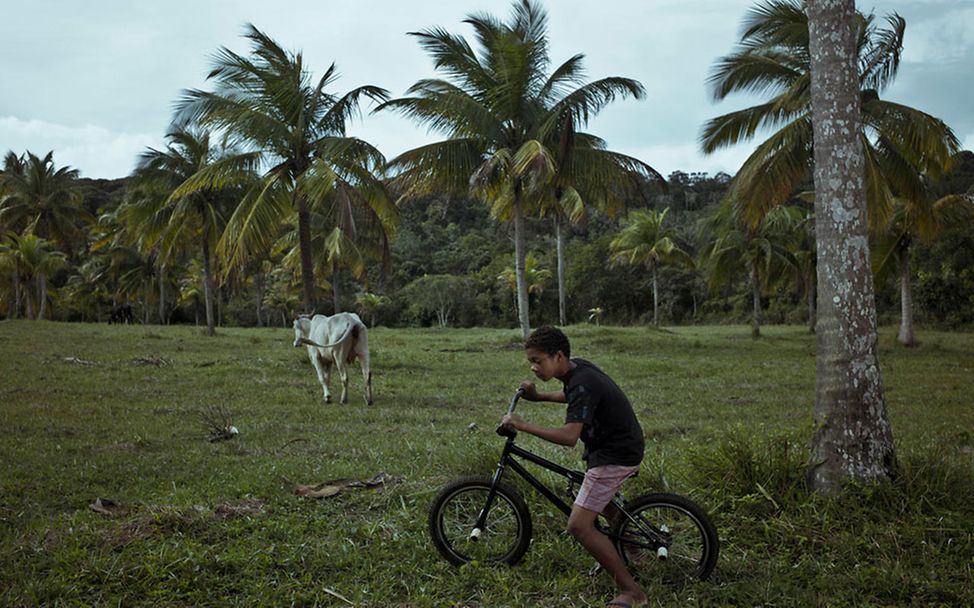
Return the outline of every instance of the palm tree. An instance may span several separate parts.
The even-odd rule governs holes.
[[[396,228],[395,224],[398,219],[398,211],[393,207],[385,214],[377,213],[373,207],[356,205],[353,197],[344,196],[316,200],[309,208],[312,238],[311,245],[314,255],[316,273],[320,276],[330,276],[334,311],[342,311],[340,288],[340,273],[345,269],[368,288],[367,263],[369,259],[381,259],[384,270],[390,262],[390,239]],[[284,234],[273,249],[291,251],[282,259],[285,264],[294,265],[298,262],[297,253],[298,231],[293,229]]]
[[[873,279],[869,263],[866,177],[871,152],[862,135],[860,108],[862,69],[857,70],[857,36],[862,37],[853,0],[810,0],[808,21],[812,116],[815,143],[814,161],[816,240],[818,251],[818,300],[815,423],[809,479],[813,490],[826,495],[837,495],[846,481],[875,483],[888,480],[895,471],[896,457],[878,358],[878,341]]]
[[[5,283],[0,290],[0,294],[2,294],[7,306],[6,315],[6,319],[14,319],[19,312],[19,292],[18,265],[15,258],[12,245],[13,233],[5,234],[0,231],[0,274],[11,277],[9,285]]]
[[[778,207],[769,212],[755,229],[739,221],[732,211],[732,207],[724,205],[719,207],[714,215],[703,220],[707,232],[717,236],[701,253],[701,263],[706,269],[709,285],[712,290],[739,274],[743,268],[748,272],[752,303],[752,338],[759,338],[761,323],[761,292],[774,283],[776,278],[797,267],[797,262],[789,247],[789,242],[792,237],[792,226],[797,222],[801,212],[793,207]]]
[[[388,92],[375,86],[361,86],[339,97],[324,90],[338,78],[334,63],[314,82],[300,52],[292,54],[255,27],[248,24],[245,36],[251,42],[252,54],[249,59],[222,47],[208,78],[216,81],[216,91],[187,90],[178,104],[178,118],[186,122],[196,121],[223,130],[253,148],[253,160],[268,168],[256,188],[250,191],[230,218],[220,246],[230,267],[245,263],[247,258],[266,251],[279,237],[280,225],[296,213],[305,310],[314,311],[316,303],[311,224],[311,206],[331,202],[341,206],[351,205],[370,208],[386,228],[394,225],[398,215],[375,172],[386,162],[381,153],[367,142],[346,135],[346,122],[358,113],[361,98],[383,101]],[[175,194],[181,196],[197,189],[232,184],[238,176],[217,166],[200,173]]]
[[[651,272],[653,289],[653,322],[655,327],[659,327],[658,268],[666,265],[693,267],[692,257],[677,244],[678,234],[675,228],[663,226],[669,208],[659,212],[651,210],[633,212],[619,234],[610,242],[611,261],[616,264],[626,264],[632,266],[644,266]]]
[[[378,312],[381,308],[389,303],[389,298],[385,296],[369,292],[363,292],[356,297],[356,304],[359,310],[365,318],[369,319],[369,327],[374,327]]]
[[[526,255],[523,274],[528,294],[535,294],[540,297],[544,290],[545,285],[552,277],[551,271],[541,267],[540,262],[532,252]],[[518,273],[516,267],[507,267],[497,278],[509,288],[514,298],[515,313],[518,313]]]
[[[567,323],[565,286],[564,275],[565,269],[563,224],[567,222],[577,225],[585,222],[587,215],[586,208],[594,206],[612,216],[623,207],[624,196],[636,192],[647,178],[657,182],[666,190],[666,179],[650,166],[636,159],[605,149],[605,142],[591,134],[577,133],[571,115],[565,121],[557,140],[550,142],[555,152],[556,175],[552,181],[551,197],[542,199],[541,216],[551,216],[555,228],[559,306],[559,321],[562,326]]]
[[[901,321],[897,341],[905,346],[916,346],[913,322],[912,272],[910,266],[910,246],[916,240],[931,242],[936,240],[945,224],[969,223],[974,214],[974,201],[962,195],[951,195],[935,201],[928,199],[897,199],[887,231],[879,237],[874,253],[873,268],[877,275],[899,269],[901,300]]]
[[[79,172],[69,167],[55,168],[52,151],[42,158],[28,151],[24,157],[18,157],[9,151],[4,160],[4,169],[0,176],[1,183],[0,188],[0,223],[21,234],[35,234],[44,239],[58,243],[69,252],[84,241],[85,234],[82,226],[94,220],[81,206],[82,196],[77,183]]]
[[[392,109],[446,135],[447,139],[407,151],[388,163],[404,187],[403,199],[434,192],[471,193],[489,203],[493,217],[513,223],[518,314],[523,336],[529,333],[528,285],[525,276],[525,217],[540,208],[540,201],[549,196],[551,184],[559,166],[553,145],[570,120],[572,125],[584,125],[616,97],[643,97],[643,86],[630,78],[611,77],[583,84],[581,69],[582,55],[576,55],[548,73],[547,17],[540,5],[530,0],[516,1],[510,21],[505,23],[488,14],[471,14],[463,21],[473,27],[479,49],[475,50],[464,38],[438,27],[413,33],[446,78],[420,80],[407,91],[408,96],[385,103],[379,109]],[[627,163],[636,167],[639,162],[626,158]]]
[[[215,334],[213,252],[225,222],[225,218],[230,202],[226,189],[195,187],[185,194],[179,194],[185,185],[202,173],[215,166],[234,171],[240,180],[246,176],[251,159],[210,145],[210,133],[177,128],[167,133],[168,145],[163,151],[150,148],[142,154],[134,174],[142,196],[126,208],[128,222],[139,227],[135,232],[154,235],[160,251],[160,264],[164,264],[177,244],[195,243],[199,245],[203,271],[203,286],[208,335]]]
[[[52,243],[33,234],[27,234],[20,236],[12,236],[11,251],[26,278],[34,280],[36,290],[33,294],[37,304],[36,320],[45,320],[48,295],[47,290],[47,277],[66,265],[66,257],[64,253],[55,249]],[[25,302],[28,318],[35,318],[33,313],[30,293],[28,292]]]
[[[784,202],[811,173],[813,162],[813,141],[808,13],[805,0],[764,0],[746,14],[739,48],[718,61],[708,81],[714,100],[719,101],[736,92],[770,95],[766,102],[714,118],[705,124],[700,140],[706,154],[754,138],[760,129],[774,129],[770,137],[758,146],[741,167],[728,192],[742,218],[755,227],[768,210]],[[855,14],[858,93],[862,121],[859,137],[863,146],[870,220],[874,230],[883,228],[896,196],[918,199],[924,195],[921,174],[935,175],[947,169],[960,144],[950,128],[940,120],[913,108],[880,99],[880,94],[894,81],[903,45],[905,20],[895,13],[886,17],[886,28],[878,24],[874,15]]]

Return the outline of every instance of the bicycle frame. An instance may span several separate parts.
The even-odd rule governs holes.
[[[485,528],[487,518],[496,496],[496,489],[508,467],[519,475],[544,497],[567,516],[571,515],[572,507],[559,495],[525,468],[515,457],[519,457],[566,478],[569,484],[581,484],[584,478],[583,472],[567,468],[535,454],[515,444],[516,431],[500,426],[495,430],[499,435],[507,437],[485,504],[470,535],[471,540],[477,540]],[[624,509],[624,499],[621,493],[617,492],[611,501],[621,515],[626,517],[636,525],[651,542],[647,543],[637,542],[630,538],[624,539],[628,543],[654,549],[667,545],[667,534],[646,522],[635,519]],[[623,540],[617,535],[596,520],[596,528],[613,540]],[[518,390],[513,397],[507,413],[513,413],[517,403],[523,394],[523,390]]]

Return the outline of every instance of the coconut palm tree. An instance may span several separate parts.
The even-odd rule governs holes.
[[[540,297],[544,290],[546,284],[552,277],[551,271],[541,267],[540,261],[532,252],[526,255],[523,271],[524,279],[526,283],[528,294],[534,294]],[[518,273],[516,267],[506,267],[497,278],[510,289],[514,300],[515,313],[518,313]]]
[[[633,212],[619,234],[610,242],[611,261],[616,264],[626,264],[632,266],[643,266],[649,270],[652,276],[653,294],[653,318],[654,326],[659,327],[658,270],[660,266],[678,266],[693,267],[693,261],[690,255],[677,244],[678,234],[675,228],[663,226],[669,208],[659,212],[651,210]]]
[[[20,234],[34,234],[46,240],[58,243],[67,251],[72,251],[84,241],[85,235],[83,226],[94,219],[81,206],[82,196],[78,186],[78,171],[69,167],[55,168],[52,151],[41,158],[28,151],[24,157],[18,157],[9,151],[4,160],[4,169],[0,176],[2,197],[0,201],[0,223]]]
[[[338,77],[333,63],[317,81],[313,80],[301,53],[291,53],[251,24],[244,35],[250,41],[252,51],[250,59],[222,47],[207,78],[216,82],[216,91],[188,90],[177,105],[179,121],[198,122],[224,131],[252,149],[255,158],[266,170],[258,185],[244,198],[228,222],[220,247],[229,266],[236,266],[269,249],[279,237],[281,225],[296,213],[305,310],[313,311],[316,305],[310,207],[321,202],[335,201],[341,206],[346,204],[370,208],[386,229],[396,225],[397,213],[376,173],[386,160],[374,146],[346,134],[346,123],[358,113],[361,99],[386,100],[388,92],[375,86],[360,86],[341,96],[325,91]],[[218,166],[201,172],[174,194],[181,196],[205,187],[223,186],[240,178]]]
[[[895,448],[888,416],[878,353],[877,319],[868,244],[867,179],[871,150],[861,134],[867,111],[860,104],[863,69],[857,65],[862,36],[854,0],[810,0],[808,19],[812,114],[815,144],[814,163],[816,238],[818,253],[818,300],[815,423],[808,479],[816,492],[835,496],[846,482],[875,483],[889,480],[896,470]],[[889,134],[899,138],[906,134]]]
[[[559,166],[554,147],[568,120],[581,127],[617,97],[642,98],[645,89],[636,81],[615,76],[584,84],[581,69],[583,55],[575,55],[549,73],[546,13],[537,2],[522,0],[514,4],[511,19],[505,23],[486,13],[472,14],[463,21],[474,28],[477,50],[466,39],[438,27],[412,33],[433,59],[443,78],[418,80],[407,92],[407,96],[384,103],[379,109],[392,109],[446,136],[444,140],[404,152],[388,164],[403,187],[404,199],[433,192],[470,193],[490,204],[493,217],[513,223],[518,314],[523,335],[529,332],[528,286],[525,276],[525,217],[538,211],[542,199],[550,196],[551,181]],[[631,166],[639,166],[638,161],[626,160]]]
[[[797,261],[788,246],[792,235],[792,226],[797,222],[801,212],[793,207],[778,207],[770,211],[756,228],[741,222],[733,212],[731,206],[719,206],[713,215],[703,219],[706,232],[716,236],[701,252],[701,265],[705,268],[709,286],[713,290],[740,274],[743,269],[748,273],[752,303],[752,338],[759,338],[761,323],[761,293],[787,271],[797,268]]]
[[[370,292],[364,292],[357,295],[356,300],[357,307],[364,317],[369,319],[369,327],[374,327],[379,310],[390,302],[388,297]]]
[[[36,235],[30,233],[20,236],[13,236],[11,240],[11,253],[15,258],[21,271],[27,280],[33,279],[36,288],[32,295],[28,290],[25,301],[27,317],[31,319],[35,318],[31,302],[32,298],[37,304],[36,320],[44,320],[46,315],[48,295],[47,288],[47,277],[66,265],[66,257],[64,253],[56,249],[52,243]]]
[[[330,277],[334,312],[342,310],[340,287],[340,272],[347,271],[368,288],[367,262],[371,259],[381,259],[383,270],[388,267],[390,260],[390,240],[395,230],[399,212],[393,207],[383,216],[370,206],[356,204],[354,197],[342,196],[320,198],[308,207],[312,234],[311,248],[314,255],[316,275]],[[298,248],[294,246],[298,241],[298,231],[293,228],[283,234],[273,249],[277,251],[288,251],[283,260],[283,264],[298,267]]]
[[[873,260],[873,270],[878,275],[883,275],[898,269],[901,295],[901,321],[897,341],[905,346],[916,346],[916,341],[913,323],[912,271],[910,265],[910,247],[915,240],[930,242],[936,240],[945,225],[964,222],[969,224],[974,215],[974,199],[961,195],[951,195],[934,201],[927,199],[896,199],[894,210],[889,223],[888,230],[877,239]]]
[[[706,153],[753,139],[763,129],[773,133],[755,148],[734,179],[728,193],[742,219],[756,227],[768,210],[786,201],[802,181],[810,178],[813,162],[810,54],[807,3],[803,0],[764,0],[746,13],[739,47],[716,63],[708,82],[713,98],[718,102],[735,93],[763,94],[769,97],[765,102],[712,119],[703,126],[701,144]],[[896,196],[920,200],[925,195],[921,175],[936,175],[947,169],[960,144],[951,129],[939,119],[908,106],[881,99],[880,94],[893,82],[899,65],[906,23],[903,18],[895,13],[886,17],[884,27],[874,16],[855,13],[857,65],[862,124],[859,136],[863,147],[871,225],[875,231],[884,228]]]
[[[134,174],[138,195],[123,211],[126,222],[135,228],[132,232],[149,237],[149,245],[158,249],[161,266],[169,259],[175,247],[193,244],[199,245],[203,271],[203,287],[208,335],[215,335],[214,299],[215,290],[214,271],[214,251],[236,192],[224,188],[192,187],[186,194],[183,186],[213,167],[236,174],[234,182],[241,183],[247,176],[253,162],[253,155],[239,155],[212,145],[210,132],[176,128],[167,133],[168,144],[165,150],[149,149],[141,155]]]

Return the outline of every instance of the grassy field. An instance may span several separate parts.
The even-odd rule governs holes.
[[[601,606],[612,594],[612,584],[564,531],[564,519],[527,492],[535,523],[535,539],[525,560],[515,568],[474,565],[455,570],[437,555],[425,531],[427,506],[439,487],[456,474],[490,473],[502,442],[492,431],[517,383],[530,375],[514,330],[375,329],[370,336],[377,402],[365,406],[358,367],[352,372],[349,405],[325,404],[304,349],[293,349],[291,329],[226,329],[208,339],[195,328],[3,322],[0,333],[0,605],[333,606]],[[635,404],[648,439],[642,474],[628,484],[627,494],[662,488],[689,495],[710,510],[723,540],[721,559],[710,582],[650,589],[654,606],[974,605],[974,335],[922,331],[919,349],[896,348],[892,329],[881,334],[881,359],[901,472],[889,486],[854,489],[833,503],[807,495],[802,474],[812,430],[815,340],[800,327],[767,327],[764,338],[753,342],[746,327],[689,327],[665,330],[579,326],[567,328],[576,355],[591,359],[616,378]],[[365,479],[382,472],[395,479],[380,489],[349,489],[328,499],[296,497],[293,486],[342,478]],[[199,413],[216,406],[227,409],[241,434],[229,441],[210,443]],[[558,462],[578,466],[578,452],[527,438],[522,443]],[[541,423],[561,424],[564,409],[551,404],[525,404],[521,413]],[[89,507],[99,498],[115,501],[110,516]]]

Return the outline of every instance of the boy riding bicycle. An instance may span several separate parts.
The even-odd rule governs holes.
[[[518,415],[506,415],[502,421],[504,425],[560,445],[574,446],[580,438],[585,446],[586,475],[575,500],[569,517],[567,529],[613,578],[620,592],[607,606],[627,607],[643,605],[648,597],[636,583],[609,538],[596,529],[595,522],[624,481],[638,472],[644,449],[644,436],[628,398],[609,376],[588,361],[570,358],[570,346],[567,336],[557,328],[545,326],[534,331],[525,342],[526,355],[533,373],[544,382],[556,377],[564,386],[562,391],[540,393],[532,382],[525,382],[520,385],[527,400],[567,403],[566,421],[563,427],[542,427],[528,422]]]

